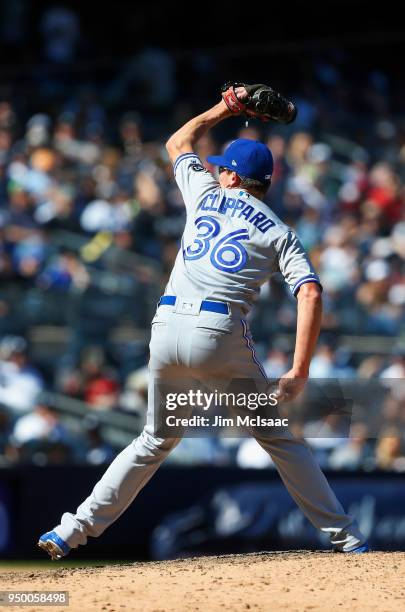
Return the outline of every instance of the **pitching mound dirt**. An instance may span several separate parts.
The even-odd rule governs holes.
[[[66,612],[79,612],[102,611],[117,612],[125,610],[148,612],[227,611],[267,611],[279,609],[300,612],[304,610],[321,611],[344,610],[359,611],[372,610],[388,612],[405,609],[405,553],[372,553],[360,555],[344,555],[325,552],[279,552],[229,556],[196,558],[165,562],[141,563],[70,569],[55,565],[55,570],[38,571],[4,572],[0,574],[1,590],[67,590],[70,594],[69,608],[49,608]],[[44,608],[23,607],[17,609],[37,611]]]

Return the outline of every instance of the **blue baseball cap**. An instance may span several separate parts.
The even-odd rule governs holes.
[[[208,156],[207,160],[212,164],[225,167],[236,172],[239,176],[254,179],[263,182],[271,180],[273,170],[273,157],[269,148],[264,144],[253,140],[241,138],[234,141],[227,147],[222,156]]]

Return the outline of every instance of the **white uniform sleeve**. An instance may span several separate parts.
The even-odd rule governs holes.
[[[178,157],[174,164],[174,175],[181,192],[187,209],[195,209],[204,196],[211,190],[218,188],[218,183],[214,178],[210,172],[205,169],[197,155],[193,153],[185,153]]]
[[[304,284],[310,282],[315,282],[319,284],[322,290],[320,280],[314,269],[310,260],[301,243],[293,231],[289,230],[280,237],[276,244],[276,249],[278,257],[278,265],[281,273],[288,284],[293,295],[296,296],[300,287]]]

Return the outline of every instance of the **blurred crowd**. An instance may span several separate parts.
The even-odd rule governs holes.
[[[45,89],[38,94],[53,102],[30,114],[30,100],[17,101],[10,95],[0,100],[0,463],[7,465],[26,461],[58,463],[68,461],[98,463],[111,460],[121,446],[103,435],[99,413],[136,415],[140,428],[145,414],[147,395],[148,332],[153,311],[176,257],[185,220],[184,208],[163,143],[171,131],[201,109],[201,99],[182,99],[173,56],[159,48],[141,49],[99,92],[93,84],[68,92],[57,76],[41,75]],[[372,69],[365,77],[360,96],[357,82],[345,82],[338,64],[316,61],[312,78],[294,92],[299,111],[296,123],[282,128],[234,119],[200,140],[196,151],[210,171],[206,156],[218,153],[235,136],[262,140],[269,145],[276,163],[267,203],[283,220],[294,227],[320,275],[324,290],[323,332],[311,368],[312,378],[405,378],[405,273],[405,117],[397,112],[389,76]],[[402,396],[384,403],[388,426],[372,441],[365,424],[358,424],[351,441],[337,436],[311,436],[311,427],[298,433],[310,441],[323,466],[333,469],[388,469],[405,471],[404,400]],[[264,288],[250,321],[258,352],[269,376],[275,379],[290,368],[296,312],[295,301],[277,274]],[[264,467],[272,464],[253,440],[194,439],[181,443],[169,461]],[[40,397],[46,390],[83,402],[88,412],[80,428],[70,427],[61,409]],[[69,64],[74,56],[47,35],[49,62]],[[207,78],[216,69],[210,60],[194,63],[194,76]],[[66,17],[62,25],[72,33],[65,43],[75,46],[78,24]],[[117,328],[139,333],[118,342],[113,338]],[[155,66],[164,66],[165,79],[153,79]],[[123,102],[139,89],[139,105]],[[357,337],[356,348],[350,348],[347,337]],[[52,30],[51,17],[42,26]]]

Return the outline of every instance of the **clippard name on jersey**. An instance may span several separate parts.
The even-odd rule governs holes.
[[[255,209],[253,205],[240,198],[229,197],[225,195],[219,200],[220,194],[217,192],[213,192],[206,195],[197,208],[202,211],[214,211],[224,215],[230,215],[231,217],[242,218],[258,228],[263,234],[270,228],[275,226],[274,222],[262,212]]]

